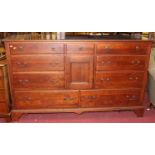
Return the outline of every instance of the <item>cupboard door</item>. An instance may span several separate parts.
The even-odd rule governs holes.
[[[74,89],[88,89],[92,88],[93,74],[93,56],[89,56],[83,55],[82,56],[76,55],[69,55],[68,57],[67,55],[66,67],[66,71],[67,77],[66,75],[67,88]]]

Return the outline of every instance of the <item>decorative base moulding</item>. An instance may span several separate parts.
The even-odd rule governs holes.
[[[71,112],[79,114],[86,112],[98,112],[115,111],[123,111],[127,110],[135,112],[135,113],[137,116],[138,117],[143,117],[144,113],[144,107],[142,106],[137,106],[132,107],[113,107],[99,108],[95,108],[95,111],[94,108],[78,108],[72,109],[74,108],[57,109],[29,109],[12,110],[11,113],[11,120],[14,121],[18,121],[18,119],[20,119],[23,114],[27,114],[40,113],[44,114],[45,113],[52,113],[67,112]]]

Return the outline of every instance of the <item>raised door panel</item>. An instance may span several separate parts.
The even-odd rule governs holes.
[[[64,55],[62,54],[55,54],[49,55],[49,54],[47,55],[34,55],[36,56],[30,55],[14,55],[11,57],[12,61],[12,69],[14,72],[18,72],[33,71],[63,71],[64,69]]]
[[[59,43],[55,43],[39,42],[15,42],[17,43],[13,42],[15,43],[10,43],[9,47],[10,47],[11,54],[36,54],[43,53],[43,54],[47,53],[51,54],[55,53],[59,54],[57,53],[64,53],[64,44]]]
[[[80,106],[84,108],[94,107],[120,107],[132,106],[141,105],[142,103],[140,101],[140,90],[89,90],[81,90],[80,93]]]
[[[66,75],[67,84],[67,88],[74,89],[88,89],[92,88],[93,74],[93,56],[85,56],[69,55],[67,56],[66,67],[66,71],[67,77]]]
[[[147,54],[147,51],[149,46],[147,46],[151,43],[143,42],[129,42],[123,41],[125,42],[120,41],[122,42],[107,42],[99,43],[97,44],[96,53],[99,54],[124,54],[122,55],[131,54],[135,54],[133,55],[139,54],[137,55],[142,54],[142,55]]]
[[[117,56],[116,55],[114,56],[109,56],[105,55],[107,56],[97,56],[96,59],[96,70],[100,71],[104,70],[102,71],[119,70],[136,70],[141,71],[139,70],[144,70],[146,65],[146,56],[119,56],[121,55]]]
[[[78,91],[73,90],[71,91],[63,90],[65,91],[15,91],[15,103],[14,108],[19,109],[38,109],[42,108],[46,109],[51,108],[78,108],[79,106],[79,99],[78,95],[79,95]]]
[[[115,89],[130,88],[141,88],[143,85],[144,72],[98,72],[96,73],[95,82],[95,88],[111,89]]]
[[[62,72],[51,72],[47,73],[27,73],[17,74],[13,74],[13,85],[15,89],[63,89],[64,87],[64,73]]]

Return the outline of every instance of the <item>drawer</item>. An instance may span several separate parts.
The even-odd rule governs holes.
[[[54,43],[38,42],[30,42],[32,43],[27,42],[21,43],[23,42],[15,42],[17,43],[12,43],[9,45],[11,53],[12,54],[32,54],[47,53],[64,53],[64,44],[58,43]]]
[[[47,55],[34,55],[36,56],[30,55],[12,55],[11,60],[12,58],[12,69],[14,72],[18,72],[33,71],[63,71],[64,69],[64,55],[62,54],[55,54],[49,55],[49,54]]]
[[[146,57],[144,56],[110,56],[104,55],[106,56],[96,56],[96,70],[100,71],[104,70],[102,71],[111,70],[137,70],[141,71],[139,70],[144,70],[146,65]]]
[[[70,44],[67,44],[67,53],[74,54],[93,54],[94,52],[94,44],[86,43],[74,43]]]
[[[14,88],[25,89],[25,88],[30,89],[63,89],[64,87],[64,73],[62,72],[49,72],[47,73],[30,73],[14,74],[13,77],[13,82]]]
[[[96,73],[95,82],[95,88],[113,89],[130,88],[141,88],[143,84],[144,74],[144,72],[98,72]]]
[[[49,91],[45,90],[47,91],[15,91],[15,108],[24,109],[33,109],[46,108],[44,109],[53,108],[75,108],[79,106],[78,99],[78,91],[74,90],[58,91]]]
[[[81,90],[80,93],[80,106],[84,108],[93,107],[111,107],[134,106],[142,104],[141,102],[140,104],[140,90]]]
[[[0,102],[3,101],[5,101],[5,95],[4,90],[0,90]]]
[[[146,43],[142,42],[106,42],[102,43],[98,43],[97,45],[96,52],[98,54],[126,54],[124,55],[129,54],[141,54],[143,55],[147,53],[147,51],[149,43],[145,42]]]

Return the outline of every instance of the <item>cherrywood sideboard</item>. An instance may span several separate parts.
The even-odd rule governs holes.
[[[53,41],[41,40],[5,40],[5,46],[9,70],[9,77],[12,100],[12,109],[11,113],[13,121],[17,120],[23,113],[40,113],[63,112],[72,112],[79,113],[93,111],[102,111],[125,110],[132,110],[139,116],[143,116],[144,110],[144,104],[143,106],[145,88],[147,79],[147,71],[152,41],[132,40],[57,40]]]
[[[1,60],[0,63],[0,117],[3,117],[7,120],[5,121],[10,121],[10,98],[9,87],[8,78],[7,69],[7,65],[6,60]]]

